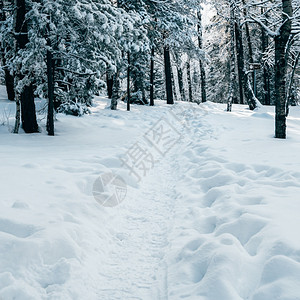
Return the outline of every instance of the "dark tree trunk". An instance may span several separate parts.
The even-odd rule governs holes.
[[[182,102],[183,101],[186,101],[185,93],[184,89],[183,80],[183,72],[180,66],[177,65],[178,80],[178,84],[181,97]]]
[[[242,52],[241,52],[243,48],[242,42],[242,38],[239,38],[239,41],[238,39],[239,31],[237,34],[237,25],[235,22],[235,37],[236,47],[237,61],[238,79],[239,90],[240,98],[240,104],[244,104],[244,99],[243,80],[243,76],[244,60]],[[241,42],[241,46],[240,44]]]
[[[238,63],[239,75],[240,90],[244,90],[246,100],[249,106],[250,110],[254,110],[257,107],[256,98],[252,89],[247,73],[245,69],[244,52],[242,37],[242,33],[241,30],[240,25],[236,19],[235,26],[235,36],[236,40],[237,58]]]
[[[16,109],[15,120],[15,124],[14,128],[13,133],[17,133],[16,134],[19,132],[20,122],[20,118],[21,112],[19,94],[16,94],[16,100],[15,98],[16,104]]]
[[[264,66],[263,71],[263,81],[264,97],[263,104],[266,105],[270,105],[271,103],[270,81],[270,74],[269,70],[267,66]],[[261,37],[262,41],[262,51],[264,54],[268,46],[269,41],[268,40],[268,36],[265,31],[263,27],[262,29],[262,33]],[[263,13],[263,8],[262,10],[262,15]]]
[[[166,90],[167,100],[167,104],[174,104],[173,96],[172,83],[171,68],[170,53],[169,48],[168,46],[164,46],[164,58],[165,74]]]
[[[282,0],[282,19],[283,25],[281,26],[279,35],[275,37],[275,103],[276,107],[275,120],[275,137],[285,139],[286,137],[286,72],[287,68],[286,51],[286,46],[288,42],[291,32],[291,21],[290,17],[292,16],[292,5],[291,0]]]
[[[175,80],[173,72],[171,72],[172,84],[173,91],[173,95],[174,101],[177,101],[178,99],[178,97],[175,85]]]
[[[15,100],[14,83],[14,78],[9,71],[6,65],[5,52],[6,52],[4,47],[2,47],[2,43],[1,42],[0,50],[1,54],[1,58],[4,71],[5,78],[5,82],[8,99],[9,100],[13,101]],[[0,0],[0,22],[2,22],[6,21],[6,16],[4,10],[4,4],[2,0]]]
[[[236,72],[235,68],[236,64],[235,53],[235,27],[234,16],[234,12],[232,7],[233,3],[231,4],[230,17],[230,82],[229,95],[227,103],[227,111],[230,112],[232,111],[232,105],[233,103],[237,103],[237,93],[236,76]]]
[[[200,69],[201,89],[201,100],[202,102],[206,102],[207,101],[206,92],[206,74],[203,62],[200,59],[199,63]],[[202,16],[201,11],[198,11],[197,16],[198,14],[198,45],[201,50],[203,49],[202,34]]]
[[[130,53],[128,50],[127,55],[127,65],[128,63],[127,70],[127,111],[130,111],[130,103],[131,99],[130,94]]]
[[[150,70],[150,106],[154,106],[154,47],[152,47],[151,49],[151,53]]]
[[[47,68],[48,88],[48,106],[47,125],[47,129],[48,135],[53,136],[54,136],[54,72],[53,65],[54,67],[53,60],[53,56],[51,51],[47,49]]]
[[[188,58],[187,65],[187,80],[188,84],[189,96],[189,102],[193,102],[193,96],[192,85],[191,72],[190,61]]]
[[[203,65],[203,63],[204,62],[200,61],[200,70],[201,86],[201,100],[202,102],[206,102],[207,101],[206,90],[206,74],[205,69]]]
[[[108,71],[106,75],[107,89],[107,94],[109,99],[113,98],[112,97],[113,91],[113,75],[110,75],[112,74]]]
[[[27,86],[26,85],[20,95],[21,109],[21,113],[22,127],[26,133],[31,133],[38,132],[38,126],[36,118],[36,113],[34,99],[33,87],[32,83]],[[16,13],[15,14],[15,24],[16,44],[17,50],[24,49],[28,42],[28,35],[27,22],[25,17],[26,13],[26,9],[25,0],[15,0]],[[16,74],[18,80],[22,80],[24,78],[24,74]]]
[[[116,110],[117,108],[118,101],[119,95],[119,83],[118,72],[113,75],[113,89],[111,101],[111,110]]]

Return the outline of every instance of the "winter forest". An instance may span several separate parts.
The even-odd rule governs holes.
[[[188,299],[193,300],[300,300],[300,241],[299,237],[300,187],[300,0],[0,0],[0,300],[70,299],[105,300],[123,299],[158,300]]]

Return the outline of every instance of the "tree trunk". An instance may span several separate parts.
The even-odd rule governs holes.
[[[264,66],[263,71],[263,81],[264,97],[263,104],[266,105],[270,105],[271,103],[270,81],[270,74],[269,70],[267,66]],[[269,41],[268,40],[268,36],[266,33],[264,28],[262,28],[261,43],[262,41],[262,53],[266,53],[265,52],[268,46]],[[263,14],[263,7],[261,13]]]
[[[245,25],[245,30],[246,38],[248,49],[248,59],[250,64],[254,63],[253,50],[252,46],[251,39],[250,31],[248,22],[246,22]],[[245,7],[246,5],[245,0],[243,0],[244,9],[243,10],[244,17],[246,20],[247,16],[247,12]],[[253,90],[257,89],[254,87],[255,81],[254,76],[255,76],[253,71],[252,75],[253,89]]]
[[[236,78],[235,63],[236,65],[235,56],[235,24],[233,12],[233,8],[231,6],[230,13],[230,84],[229,95],[227,105],[227,112],[231,112],[233,103],[237,103],[237,91]]]
[[[168,46],[164,46],[164,57],[165,75],[166,94],[167,96],[167,104],[174,104],[173,96],[172,83],[171,69],[170,54],[169,48]]]
[[[107,91],[108,98],[110,99],[112,98],[113,90],[113,75],[111,75],[111,74],[108,70],[106,74]]]
[[[207,101],[206,92],[206,74],[203,62],[200,59],[199,63],[200,69],[201,89],[201,100],[202,102],[206,102]],[[197,16],[198,14],[198,45],[201,50],[203,49],[202,34],[202,16],[201,11],[198,11]]]
[[[172,82],[173,93],[173,97],[175,102],[178,101],[178,97],[175,84],[175,80],[174,75],[172,70],[171,74]]]
[[[130,94],[130,53],[128,50],[127,55],[127,65],[128,63],[127,70],[127,111],[130,111],[130,103],[131,99]]]
[[[117,108],[118,101],[119,95],[119,83],[118,72],[113,75],[113,87],[112,91],[111,106],[111,110],[116,110]]]
[[[14,128],[13,133],[17,133],[16,134],[19,132],[20,122],[21,109],[20,108],[20,101],[19,96],[20,95],[16,94],[16,109],[15,120],[15,124]]]
[[[242,40],[240,37],[241,43],[238,39],[237,26],[236,22],[234,26],[235,28],[235,38],[236,46],[237,62],[238,76],[238,80],[240,99],[240,104],[244,104],[244,99],[243,80],[243,76],[244,60],[243,55],[241,51],[243,50]]]
[[[193,102],[193,96],[192,85],[191,72],[190,61],[188,58],[187,65],[187,80],[188,84],[189,96],[189,102]]]
[[[38,132],[38,126],[36,118],[36,113],[34,100],[33,87],[32,83],[28,84],[30,85],[24,87],[23,91],[20,94],[21,109],[21,113],[22,127],[26,133],[31,133]],[[25,0],[15,0],[15,6],[16,8],[14,24],[16,37],[16,50],[24,49],[29,41],[28,38],[28,32],[26,16],[26,9]],[[16,74],[17,80],[21,80],[24,78],[24,74]]]
[[[54,79],[53,60],[53,56],[51,51],[47,49],[47,68],[48,88],[48,106],[47,125],[47,129],[48,135],[53,136],[54,136]]]
[[[151,53],[150,70],[150,106],[154,106],[154,53],[154,47],[152,47],[151,49]]]
[[[286,51],[286,46],[288,42],[291,32],[291,25],[292,9],[292,5],[291,0],[282,0],[282,24],[279,35],[275,37],[275,104],[276,108],[275,111],[275,137],[285,139],[286,137],[286,72],[287,68]]]
[[[246,100],[249,106],[250,110],[254,110],[257,106],[257,100],[252,89],[249,78],[245,69],[244,52],[244,50],[242,38],[242,32],[238,20],[236,20],[235,25],[235,31],[236,43],[237,55],[238,67],[241,79],[240,77],[239,81],[240,85],[240,90],[244,90]]]

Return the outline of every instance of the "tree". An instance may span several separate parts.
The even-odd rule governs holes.
[[[236,64],[235,57],[235,29],[234,10],[232,6],[235,4],[232,1],[230,4],[230,57],[230,86],[228,99],[227,106],[227,111],[231,112],[233,103],[237,103],[237,98],[236,73],[235,68]]]
[[[201,80],[201,100],[202,102],[206,102],[207,101],[206,92],[206,74],[203,61],[201,60],[203,59],[199,59],[200,72]],[[203,51],[203,43],[202,24],[202,13],[200,9],[199,9],[197,13],[198,18],[198,22],[197,26],[198,30],[198,45],[200,50]]]
[[[18,69],[16,72],[16,80],[17,84],[16,88],[17,98],[17,103],[20,98],[21,110],[21,114],[22,126],[23,130],[27,133],[31,133],[38,132],[38,126],[36,118],[36,113],[34,99],[33,84],[28,75],[28,71],[23,68],[22,57],[23,51],[26,47],[29,42],[28,33],[28,25],[26,17],[26,5],[25,0],[15,0],[15,7],[14,26],[16,42],[16,55],[17,55],[15,59],[19,59]],[[15,130],[18,131],[18,124],[16,124]],[[17,123],[18,123],[18,118],[17,119]]]
[[[5,64],[7,63],[6,58],[6,54],[8,45],[5,45],[5,38],[3,38],[0,42],[0,55],[5,76],[5,82],[8,98],[8,100],[12,100],[11,101],[15,100],[14,83],[14,77],[11,73],[7,65]],[[0,14],[1,30],[1,34],[7,37],[7,35],[11,34],[10,22],[8,21],[7,20],[6,15],[4,9],[4,1],[0,0]]]
[[[287,58],[286,47],[290,37],[291,33],[292,22],[291,19],[293,11],[292,10],[292,4],[291,0],[282,0],[282,21],[281,25],[279,29],[279,33],[275,37],[275,96],[276,98],[275,103],[276,107],[275,126],[275,137],[285,139],[286,137],[286,82]]]

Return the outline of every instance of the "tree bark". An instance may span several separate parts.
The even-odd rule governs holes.
[[[48,135],[53,136],[54,136],[54,79],[53,60],[53,56],[51,51],[47,49],[47,68],[48,88],[48,105],[47,124],[47,129]]]
[[[166,94],[167,96],[167,104],[174,104],[173,96],[172,83],[171,68],[170,55],[170,51],[168,46],[164,46],[164,57],[165,75]]]
[[[250,31],[248,22],[246,22],[245,25],[245,30],[246,38],[248,49],[248,59],[250,64],[254,63],[253,50],[252,46],[251,39]],[[247,17],[247,12],[245,7],[246,5],[245,0],[243,0],[243,4],[244,6],[243,13],[246,20]],[[253,71],[252,76],[253,90],[255,90],[254,84],[255,84],[254,76],[254,72]]]
[[[154,53],[154,47],[152,47],[151,49],[151,53],[150,70],[150,106],[154,106]]]
[[[177,65],[178,80],[178,84],[181,98],[182,101],[186,101],[185,93],[184,89],[183,80],[183,72],[180,66]]]
[[[119,83],[118,72],[113,75],[113,88],[111,102],[111,110],[116,110],[117,108],[118,101],[119,95]]]
[[[207,101],[206,90],[206,74],[203,62],[200,59],[199,63],[200,69],[201,89],[201,100],[202,102],[206,102]],[[199,49],[203,50],[202,31],[202,16],[201,11],[199,11],[197,12],[198,18],[198,43]]]
[[[13,133],[17,133],[16,134],[19,132],[20,122],[21,109],[20,108],[20,101],[19,96],[20,95],[16,94],[16,109],[15,120],[15,124],[14,128]]]
[[[227,103],[227,111],[230,112],[232,111],[232,105],[233,103],[237,103],[237,93],[236,76],[235,65],[236,67],[235,52],[235,25],[233,12],[233,8],[231,6],[230,15],[230,82],[229,95]]]
[[[127,65],[128,63],[127,70],[127,111],[130,111],[130,103],[131,99],[130,94],[130,53],[128,50],[127,55]]]
[[[275,37],[275,107],[275,138],[286,139],[286,76],[287,67],[286,52],[286,46],[288,42],[291,32],[291,28],[292,6],[291,0],[282,0],[282,24],[279,35]]]
[[[107,91],[107,95],[110,100],[112,98],[113,88],[113,75],[111,75],[111,74],[108,70],[106,74]]]
[[[264,66],[263,71],[263,83],[264,97],[263,104],[265,105],[269,105],[271,104],[271,100],[270,81],[270,72],[267,66]],[[269,43],[268,36],[266,33],[264,28],[262,28],[261,38],[262,46],[262,53],[265,53]],[[263,14],[263,7],[261,13]]]
[[[187,65],[187,80],[188,84],[189,96],[189,102],[193,102],[193,96],[192,85],[191,70],[190,61],[188,58]]]
[[[38,126],[36,118],[36,113],[34,100],[33,85],[31,82],[29,85],[24,87],[23,91],[20,93],[21,113],[22,127],[26,133],[31,133],[38,132]],[[15,4],[16,10],[14,23],[15,21],[16,46],[17,50],[24,49],[29,41],[28,38],[28,32],[26,16],[26,9],[25,0],[15,0]],[[16,74],[17,80],[21,80],[24,78],[24,74]]]
[[[238,40],[239,33],[237,31],[237,25],[235,22],[235,40],[236,44],[237,62],[238,76],[238,80],[240,99],[240,104],[244,104],[244,91],[243,86],[244,88],[243,81],[243,76],[244,60],[243,55],[241,51],[243,51],[242,39]]]

